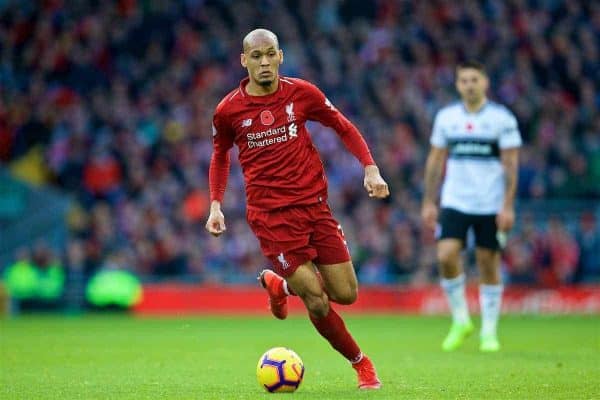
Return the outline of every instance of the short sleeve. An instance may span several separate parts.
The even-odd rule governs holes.
[[[507,111],[503,119],[503,123],[500,129],[498,142],[500,149],[504,149],[518,147],[522,146],[522,141],[520,133],[518,127],[517,121],[515,117],[511,112]]]
[[[447,148],[447,139],[444,133],[444,130],[442,126],[441,117],[441,112],[438,112],[435,117],[431,136],[430,141],[430,145],[441,148]]]

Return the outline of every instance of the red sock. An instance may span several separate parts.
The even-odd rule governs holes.
[[[341,317],[340,317],[330,305],[329,313],[324,318],[317,318],[309,315],[311,321],[317,330],[332,346],[335,349],[351,362],[360,360],[361,354],[360,349],[351,335],[348,331]]]

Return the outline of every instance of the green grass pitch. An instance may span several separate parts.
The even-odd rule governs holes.
[[[0,399],[273,399],[278,398],[321,399],[600,399],[600,317],[504,317],[499,327],[503,350],[497,354],[480,354],[476,335],[469,338],[465,346],[455,353],[447,354],[438,350],[450,320],[440,317],[365,316],[348,316],[345,321],[363,349],[376,363],[384,387],[378,392],[358,392],[354,370],[316,332],[307,319],[299,316],[282,321],[267,317],[247,317],[147,318],[109,315],[78,317],[32,316],[0,320]],[[255,375],[255,366],[260,355],[269,348],[280,345],[291,347],[302,357],[306,368],[305,380],[295,394],[269,394],[259,387]]]

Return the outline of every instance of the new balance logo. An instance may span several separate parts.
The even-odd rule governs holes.
[[[290,138],[294,138],[297,137],[297,125],[294,123],[293,123],[289,125],[288,130]]]
[[[286,106],[285,110],[287,114],[287,116],[288,122],[292,122],[296,120],[295,115],[293,110],[294,104],[293,102],[292,102],[287,105]]]
[[[241,124],[242,127],[250,127],[252,124],[252,119],[244,119]]]
[[[283,269],[286,269],[290,267],[290,265],[284,257],[283,253],[279,253],[281,254],[277,257],[277,259],[280,263],[281,264]]]

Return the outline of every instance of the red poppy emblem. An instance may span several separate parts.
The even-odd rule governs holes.
[[[273,124],[275,120],[275,119],[272,113],[268,110],[263,110],[260,115],[261,123],[268,126]]]
[[[467,132],[468,131],[472,131],[473,129],[473,124],[470,122],[469,121],[466,125]]]

